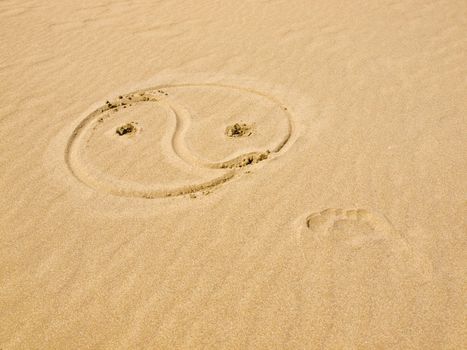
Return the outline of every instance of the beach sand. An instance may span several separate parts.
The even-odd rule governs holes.
[[[462,349],[467,344],[466,305],[467,6],[466,1],[285,1],[279,0],[211,1],[73,1],[3,0],[0,9],[0,349]]]

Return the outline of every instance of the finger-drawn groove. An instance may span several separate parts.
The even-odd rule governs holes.
[[[67,143],[65,151],[65,161],[72,174],[81,182],[89,187],[115,195],[128,197],[157,198],[183,195],[206,190],[217,186],[228,181],[241,173],[244,168],[274,157],[281,151],[292,135],[292,120],[287,110],[276,98],[255,90],[241,87],[218,84],[180,84],[176,85],[163,85],[133,92],[118,96],[115,100],[109,101],[83,119],[75,128]],[[208,179],[186,183],[175,182],[161,186],[154,180],[154,185],[129,181],[109,176],[104,169],[99,169],[88,161],[84,159],[90,139],[102,125],[116,116],[117,112],[143,104],[154,104],[164,111],[174,124],[170,139],[171,152],[190,169],[202,171]],[[170,96],[170,91],[180,91],[188,88],[190,96],[202,95],[207,88],[211,94],[229,91],[254,98],[265,99],[270,104],[274,104],[286,121],[287,129],[279,139],[274,141],[273,146],[267,149],[254,148],[245,153],[215,162],[203,159],[193,153],[186,144],[186,135],[192,125],[192,117],[189,105]],[[121,140],[135,137],[134,133],[139,133],[139,127],[129,133],[117,133]],[[132,124],[134,121],[126,121],[123,125]]]

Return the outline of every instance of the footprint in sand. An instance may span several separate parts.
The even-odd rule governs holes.
[[[151,198],[184,195],[206,190],[225,182],[242,173],[245,169],[257,163],[277,156],[291,137],[292,129],[290,115],[280,102],[273,97],[257,91],[240,87],[215,84],[186,84],[160,86],[121,95],[113,101],[109,101],[82,120],[69,138],[65,153],[66,163],[72,174],[84,184],[98,190],[121,196]]]
[[[303,273],[304,278],[303,305],[309,311],[302,313],[308,317],[304,322],[308,323],[317,341],[323,343],[330,339],[344,339],[347,343],[365,347],[369,344],[377,345],[383,342],[397,341],[403,327],[410,327],[411,320],[406,318],[408,308],[415,307],[414,301],[419,287],[431,281],[431,271],[429,263],[415,252],[385,217],[364,209],[335,209],[331,208],[309,215],[303,224],[298,238],[304,256]],[[380,330],[373,330],[374,325],[379,325]]]

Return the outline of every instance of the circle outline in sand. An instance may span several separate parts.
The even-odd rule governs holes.
[[[242,169],[267,159],[278,155],[291,138],[293,131],[292,117],[285,106],[275,97],[253,89],[233,85],[209,83],[201,84],[190,84],[164,84],[153,87],[138,90],[119,96],[112,102],[107,101],[105,105],[98,108],[82,119],[74,129],[66,144],[65,151],[65,162],[72,175],[83,184],[93,189],[124,197],[159,198],[185,195],[207,190],[233,179]],[[217,174],[211,180],[189,185],[176,186],[168,188],[157,188],[149,186],[141,187],[137,183],[113,181],[105,180],[105,174],[92,175],[79,160],[79,153],[80,139],[89,127],[102,120],[102,115],[137,103],[153,102],[159,103],[173,115],[176,125],[172,135],[172,145],[177,156],[190,166],[201,168],[224,171],[222,175]],[[281,111],[287,120],[287,130],[285,134],[272,149],[249,152],[225,161],[215,163],[202,161],[193,155],[186,147],[183,138],[190,120],[190,113],[183,107],[168,98],[163,89],[180,88],[186,87],[204,88],[208,87],[239,90],[243,93],[253,94],[273,102]]]

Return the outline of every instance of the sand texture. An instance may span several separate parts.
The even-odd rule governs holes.
[[[95,0],[74,1],[0,0],[0,349],[464,349],[467,343],[467,122],[467,4],[464,0],[392,1],[324,1],[288,0],[201,1]]]

